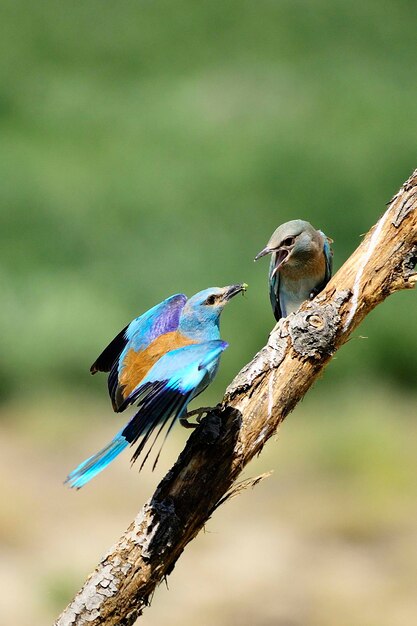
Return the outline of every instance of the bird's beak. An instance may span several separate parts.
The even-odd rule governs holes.
[[[255,261],[264,256],[275,253],[275,266],[271,276],[271,278],[276,274],[287,259],[290,254],[290,250],[285,247],[275,248],[271,248],[267,246],[260,252],[256,256],[254,260]]]
[[[256,261],[262,257],[272,253],[274,250],[270,248],[267,246],[262,250],[255,256],[254,261]]]
[[[276,274],[288,258],[290,254],[290,250],[289,249],[285,247],[281,247],[275,251],[275,266],[272,272],[271,277],[272,279]]]
[[[238,284],[227,287],[224,289],[226,290],[223,296],[223,300],[228,301],[232,298],[239,293],[244,293],[246,290],[248,286],[246,283],[242,283],[244,284]]]

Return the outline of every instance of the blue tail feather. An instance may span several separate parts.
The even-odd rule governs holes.
[[[74,470],[69,474],[65,482],[69,483],[70,487],[79,489],[105,468],[110,463],[129,445],[127,441],[120,432],[114,437],[112,441],[108,444],[100,451],[83,462]]]

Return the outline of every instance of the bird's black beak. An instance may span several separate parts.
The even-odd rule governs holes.
[[[279,271],[281,267],[287,260],[290,254],[290,250],[286,247],[281,247],[274,251],[276,253],[275,258],[275,266],[273,270],[271,276],[271,280],[275,275],[278,271]]]
[[[244,293],[246,290],[248,286],[246,283],[242,283],[244,284],[240,284],[232,285],[226,288],[226,291],[223,296],[223,300],[228,301],[232,298],[239,293]]]
[[[287,259],[289,257],[290,251],[287,247],[283,246],[276,248],[271,248],[267,246],[267,247],[257,254],[254,260],[255,261],[264,256],[275,253],[276,257],[275,258],[275,266],[271,276],[271,278],[276,274]]]
[[[272,249],[267,246],[255,256],[254,261],[256,261],[262,257],[272,253],[274,250]]]

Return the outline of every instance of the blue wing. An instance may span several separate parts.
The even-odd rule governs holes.
[[[143,349],[157,337],[162,334],[169,332],[178,328],[180,314],[187,300],[185,294],[176,294],[163,301],[135,319],[119,333],[103,351],[90,368],[92,375],[98,371],[109,372],[129,342],[135,350],[139,350]]]
[[[90,369],[93,374],[99,371],[110,371],[108,378],[108,388],[114,410],[118,410],[120,402],[116,398],[119,382],[120,364],[127,348],[133,348],[136,352],[144,349],[158,336],[177,329],[181,312],[187,300],[185,294],[176,294],[163,301],[132,321],[126,328],[122,330],[97,359]]]
[[[140,441],[132,457],[132,463],[136,460],[155,431],[155,436],[142,463],[142,467],[164,427],[171,420],[164,441],[168,435],[176,419],[184,413],[190,400],[201,392],[212,380],[216,372],[220,355],[228,344],[220,340],[214,340],[187,346],[169,352],[159,359],[143,380],[127,399],[126,403],[138,402],[138,410],[134,416],[109,444],[96,454],[85,461],[69,474],[66,480],[72,487],[80,488],[109,464],[123,449]],[[160,456],[158,452],[154,465]]]
[[[134,375],[133,385],[138,384],[143,378],[144,374],[151,366],[147,367],[142,375],[144,363],[140,355],[148,346],[153,345],[162,336],[178,329],[180,315],[187,299],[183,294],[178,294],[167,299],[132,322],[128,327],[125,334],[126,343],[118,358],[113,365],[108,378],[108,388],[114,410],[118,412],[124,410],[120,407],[124,402],[125,387],[126,381],[121,382],[121,375],[125,365],[125,359],[129,353],[139,357],[130,369],[130,374],[127,378],[129,382],[130,375]]]
[[[168,435],[176,419],[182,415],[192,398],[198,395],[210,383],[216,372],[219,358],[223,350],[229,345],[225,342],[220,340],[213,340],[208,342],[183,347],[166,353],[155,365],[143,381],[126,401],[130,403],[138,401],[138,411],[123,431],[123,435],[132,446],[142,436],[141,442],[133,454],[132,461],[137,459],[158,424],[161,425],[149,450],[148,455],[158,436],[171,417],[172,421],[166,435]]]
[[[279,300],[280,276],[280,272],[276,272],[274,276],[271,278],[273,272],[275,268],[276,262],[276,256],[274,252],[271,256],[271,259],[269,269],[269,292],[270,300],[274,315],[277,321],[282,317],[282,313]]]
[[[326,266],[324,279],[322,283],[317,287],[317,293],[319,293],[326,285],[329,281],[332,275],[333,263],[333,252],[331,246],[332,240],[325,235],[322,231],[318,231],[323,235],[324,239],[323,252],[324,253]]]
[[[187,300],[185,294],[177,294],[168,298],[159,304],[155,306],[129,324],[126,331],[126,337],[133,348],[137,351],[141,350],[148,346],[151,342],[159,336],[168,332],[178,329],[180,314]]]
[[[333,262],[333,252],[330,245],[332,241],[322,233],[324,236],[324,244],[323,251],[325,256],[326,264],[326,268],[325,281],[323,285],[323,289],[332,276]]]

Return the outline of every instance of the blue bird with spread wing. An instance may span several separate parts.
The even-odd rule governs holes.
[[[266,247],[255,257],[255,261],[266,255],[271,254],[271,260],[269,268],[269,294],[274,315],[277,321],[298,309],[304,301],[310,299],[316,295],[323,289],[330,279],[332,274],[332,251],[330,245],[333,241],[321,231],[314,229],[309,222],[297,219],[285,223],[279,226],[272,235]]]
[[[246,290],[245,283],[221,288],[211,288],[200,292],[188,299],[182,294],[171,296],[134,320],[118,334],[100,355],[91,367],[91,373],[108,372],[108,388],[113,407],[116,412],[124,411],[129,405],[137,404],[137,411],[130,420],[105,447],[82,463],[70,473],[66,480],[71,487],[80,488],[100,472],[120,453],[128,446],[137,445],[132,457],[132,463],[136,460],[149,442],[149,449],[142,463],[141,468],[161,431],[167,426],[166,438],[176,420],[185,417],[188,403],[205,389],[215,377],[219,364],[221,354],[229,344],[220,339],[219,320],[224,307],[232,297]]]

